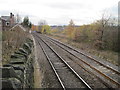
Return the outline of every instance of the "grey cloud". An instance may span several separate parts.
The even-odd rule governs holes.
[[[52,8],[63,9],[68,9],[66,10],[70,9],[74,9],[83,8],[87,8],[87,5],[84,4],[84,5],[81,3],[71,3],[67,2],[69,3],[56,3],[48,4],[48,6]]]
[[[1,10],[0,13],[1,17],[3,15],[9,15],[11,12],[16,15],[17,14],[19,14],[18,11],[8,10]],[[27,16],[27,13],[26,15],[21,13],[20,12],[20,16]],[[31,14],[30,16],[32,16]]]
[[[2,11],[4,10],[0,11],[0,16],[7,15],[9,15],[10,11]]]
[[[111,12],[115,14],[119,13],[118,12],[118,6],[114,6],[111,8]]]
[[[116,5],[114,6],[110,8],[109,9],[111,15],[112,13],[112,17],[116,17],[117,19],[118,15],[118,6]]]

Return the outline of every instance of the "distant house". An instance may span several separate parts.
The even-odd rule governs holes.
[[[15,25],[15,21],[14,14],[10,13],[10,16],[1,16],[1,20],[0,20],[2,24],[2,30],[7,30],[14,26]]]

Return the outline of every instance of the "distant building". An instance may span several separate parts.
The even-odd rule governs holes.
[[[10,13],[10,16],[1,16],[1,20],[0,20],[2,24],[2,30],[7,30],[14,26],[15,24],[15,19],[14,14]]]

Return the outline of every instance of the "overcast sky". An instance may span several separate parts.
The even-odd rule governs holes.
[[[5,15],[9,15],[10,12],[14,12],[12,13],[16,14],[18,13],[22,18],[26,16],[30,16],[29,17],[33,24],[38,24],[39,21],[44,19],[45,20],[46,20],[49,25],[65,25],[69,23],[70,19],[74,19],[73,20],[76,25],[88,24],[91,23],[96,20],[101,18],[102,14],[102,13],[106,12],[110,14],[112,14],[113,17],[117,17],[118,7],[118,1],[120,0],[0,0],[0,16]]]

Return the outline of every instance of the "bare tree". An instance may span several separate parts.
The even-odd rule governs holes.
[[[111,26],[117,26],[118,24],[118,19],[114,17],[115,18],[111,18],[108,23],[110,27]]]
[[[103,39],[105,27],[109,26],[109,21],[111,17],[111,15],[107,13],[104,12],[102,15],[102,18],[95,23],[99,26],[99,27],[96,34],[97,34],[97,39],[96,46],[97,46],[101,49],[103,49],[104,48]]]
[[[42,29],[44,25],[48,25],[47,24],[46,20],[40,20],[38,23],[38,29],[41,33],[42,31]]]
[[[16,17],[16,23],[20,23],[21,22],[21,18],[19,14],[17,14]]]
[[[111,17],[111,15],[107,15],[104,13],[103,12],[102,18],[100,23],[101,25],[101,31],[100,29],[101,34],[100,41],[102,41],[104,32],[104,28],[109,25],[108,24],[108,23]]]

